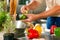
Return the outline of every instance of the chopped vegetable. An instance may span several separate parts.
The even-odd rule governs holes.
[[[23,14],[22,14],[20,15],[19,16],[20,20],[23,20],[27,18],[28,17]]]

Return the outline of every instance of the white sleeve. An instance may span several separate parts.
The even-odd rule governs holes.
[[[56,4],[59,5],[60,5],[60,0],[56,0]]]

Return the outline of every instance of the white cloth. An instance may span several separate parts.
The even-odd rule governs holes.
[[[57,5],[60,5],[60,0],[46,0],[46,2],[47,6],[46,11],[52,8]],[[60,17],[60,15],[53,15],[56,17]]]

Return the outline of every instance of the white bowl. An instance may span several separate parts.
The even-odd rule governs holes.
[[[26,28],[26,24],[23,22],[19,20],[20,21],[16,21],[16,28]]]

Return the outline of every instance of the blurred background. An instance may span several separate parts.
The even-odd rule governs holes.
[[[15,36],[16,38],[19,38],[19,37],[25,37],[24,31],[26,27],[26,25],[22,22],[19,20],[19,15],[22,14],[20,10],[23,5],[27,5],[31,0],[17,0],[17,3],[16,3],[17,5],[16,6],[18,7],[16,8],[16,14],[17,14],[17,17],[16,17],[16,22],[15,22],[16,23],[15,25],[16,25],[15,29],[16,28]],[[0,15],[3,15],[3,14],[6,15],[6,14],[10,14],[10,0],[0,0],[0,13],[4,13]],[[40,13],[42,12],[45,11],[46,8],[46,3],[44,2],[41,4],[41,6],[37,7],[37,9],[34,10],[29,10],[29,13],[34,13],[34,14]],[[49,29],[47,29],[47,27],[46,27],[46,20],[48,18],[41,19],[31,22],[35,25],[35,24],[40,24],[42,28],[43,27],[45,31],[46,30],[46,32],[49,32]],[[1,20],[3,20],[3,21],[0,21],[1,24],[1,26],[0,26],[1,28],[0,29],[3,29],[3,27],[2,24],[4,24],[4,22],[6,18],[5,16],[2,18],[2,16],[0,18],[2,18]],[[0,32],[0,39],[3,40],[3,35],[5,31],[2,31]],[[23,26],[24,28],[21,27]],[[10,26],[9,24],[8,26]],[[19,26],[17,27],[17,26]],[[8,17],[8,16],[7,16]],[[2,23],[1,22],[2,22]],[[2,27],[1,26],[2,26]]]

